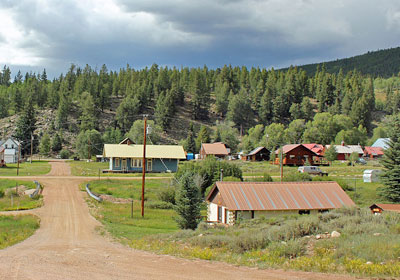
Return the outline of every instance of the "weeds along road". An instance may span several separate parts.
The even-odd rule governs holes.
[[[80,191],[78,185],[88,179],[70,176],[69,164],[63,162],[52,162],[52,171],[46,176],[34,177],[44,185],[44,204],[42,208],[24,212],[36,214],[41,218],[41,225],[34,235],[20,243],[0,251],[0,279],[8,280],[13,279],[88,279],[92,280],[99,279],[208,279],[212,277],[219,280],[226,279],[307,279],[355,279],[351,277],[313,273],[276,270],[261,270],[243,267],[237,267],[222,263],[197,260],[187,260],[135,250],[111,241],[97,234],[95,228],[102,225],[92,217],[84,200],[85,193]]]

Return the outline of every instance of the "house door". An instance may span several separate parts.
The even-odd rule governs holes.
[[[122,166],[121,166],[123,171],[127,171],[127,159],[122,159]]]
[[[225,208],[224,215],[224,223],[227,224],[228,224],[228,212],[227,208]]]

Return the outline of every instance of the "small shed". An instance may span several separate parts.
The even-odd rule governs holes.
[[[318,155],[314,152],[305,146],[301,144],[288,144],[290,145],[285,145],[282,147],[283,159],[283,165],[290,165],[295,166],[293,165],[301,166],[306,165],[307,161],[309,165],[315,165],[316,158],[318,158]],[[275,160],[275,164],[280,164],[280,148],[275,151],[276,156]]]
[[[370,206],[370,208],[373,214],[380,214],[384,211],[395,212],[400,213],[400,204],[374,204]]]
[[[215,142],[217,143],[203,143],[201,144],[200,155],[200,159],[204,159],[208,156],[214,156],[222,159],[229,155],[229,152],[224,143],[220,142]]]
[[[380,180],[379,176],[381,172],[381,170],[377,170],[370,169],[366,170],[365,170],[363,174],[363,182],[369,183],[374,182],[379,182]]]

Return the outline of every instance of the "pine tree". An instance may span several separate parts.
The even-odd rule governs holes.
[[[59,133],[56,133],[52,140],[51,145],[51,149],[53,152],[57,152],[61,150],[62,148],[62,139]]]
[[[140,104],[139,100],[136,95],[132,97],[130,94],[129,96],[125,97],[117,109],[116,114],[116,119],[118,123],[122,130],[123,131],[128,131],[131,127],[135,119],[137,119],[140,111]]]
[[[385,152],[385,153],[381,162],[384,167],[384,171],[380,177],[385,186],[381,192],[382,196],[390,201],[400,203],[400,116],[396,115],[392,120],[389,132],[390,140],[388,144],[389,148]]]
[[[194,132],[194,130],[193,123],[190,123],[189,130],[187,137],[185,140],[185,143],[184,148],[186,152],[191,153],[195,153],[199,151],[197,150],[196,149],[196,143],[194,137],[195,137]]]
[[[36,128],[35,125],[36,123],[35,110],[33,106],[32,97],[30,94],[26,101],[24,109],[17,123],[17,127],[14,136],[22,143],[22,147],[21,151],[23,155],[24,154],[30,152],[31,146],[31,138],[35,136],[34,132]],[[33,143],[35,146],[35,141]]]
[[[92,129],[95,129],[97,126],[97,119],[95,105],[92,97],[88,92],[84,92],[82,95],[82,99],[81,103],[82,113],[80,117],[81,124],[80,125],[80,129],[84,131]]]
[[[199,151],[202,143],[209,143],[210,141],[210,137],[208,129],[204,126],[201,126],[201,127],[198,134],[196,141],[196,150]]]
[[[39,150],[40,154],[44,156],[48,156],[50,151],[50,138],[48,134],[46,132],[42,137],[40,143]]]
[[[176,197],[176,203],[175,210],[179,215],[176,219],[178,224],[181,229],[196,229],[200,221],[201,221],[200,212],[201,199],[199,186],[196,186],[195,181],[195,174],[188,171],[180,177],[179,182],[178,189]]]

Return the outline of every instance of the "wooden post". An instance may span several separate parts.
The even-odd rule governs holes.
[[[33,149],[33,135],[31,131],[31,152],[30,163],[32,163]]]
[[[283,148],[281,145],[280,150],[280,180],[282,183],[283,179]]]
[[[91,155],[90,142],[90,138],[88,138],[88,159],[90,163]]]
[[[145,181],[146,163],[146,145],[147,127],[147,118],[145,115],[144,120],[144,136],[143,151],[142,170],[142,191],[141,210],[141,214],[143,218],[144,216],[144,201],[145,185]]]

